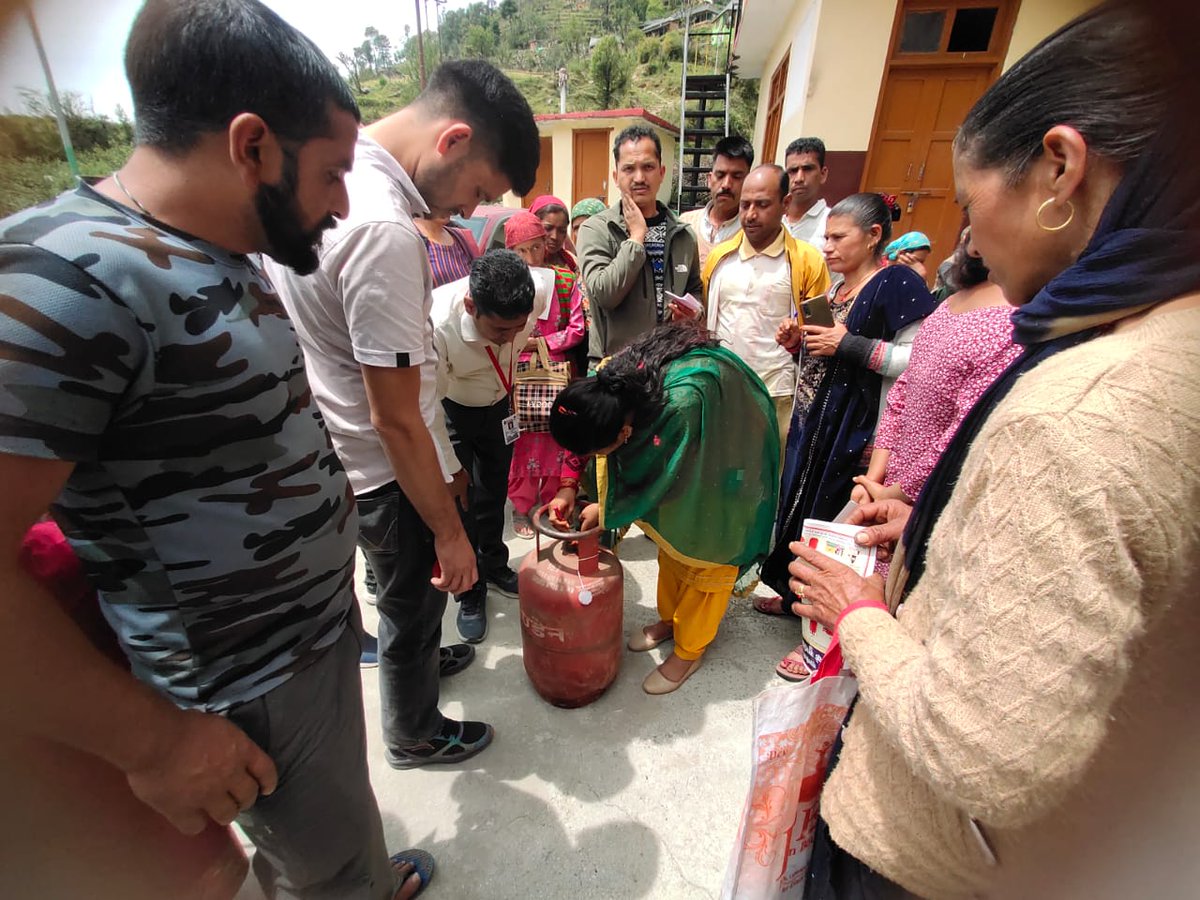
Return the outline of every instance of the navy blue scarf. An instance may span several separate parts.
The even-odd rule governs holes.
[[[1013,313],[1014,341],[1027,349],[1009,366],[967,415],[925,484],[904,533],[905,565],[909,573],[906,590],[914,588],[923,572],[929,538],[956,485],[971,446],[993,409],[1004,399],[1019,378],[1051,356],[1107,332],[1114,323],[1145,308],[1200,289],[1200,251],[1194,230],[1200,209],[1200,194],[1195,189],[1195,179],[1187,175],[1195,165],[1164,149],[1161,141],[1156,151],[1146,152],[1126,175],[1108,203],[1090,243],[1078,260],[1048,283],[1030,302]]]

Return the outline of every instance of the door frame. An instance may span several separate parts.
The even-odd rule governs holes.
[[[1001,74],[1022,0],[898,0],[896,8],[885,68],[880,84],[867,152],[860,180],[859,191],[865,190],[877,150],[883,118],[883,101],[887,91],[889,80],[894,71],[930,68],[991,65],[992,70],[987,84],[992,84]],[[905,13],[996,6],[1000,8],[988,51],[973,53],[900,53],[899,49]],[[948,14],[938,46],[944,46],[954,17]]]
[[[782,119],[782,110],[786,97],[787,80],[790,64],[792,45],[788,44],[780,62],[772,73],[769,83],[767,114],[763,141],[762,164],[774,163],[778,150],[778,142]]]

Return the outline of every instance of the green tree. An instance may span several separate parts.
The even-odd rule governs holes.
[[[481,24],[474,24],[468,28],[462,47],[464,55],[473,58],[490,59],[496,51],[496,38],[492,29]]]
[[[389,37],[370,26],[366,29],[365,34],[372,47],[375,71],[382,72],[393,67],[395,56]]]
[[[613,35],[607,35],[599,41],[592,55],[591,64],[591,71],[593,86],[600,108],[607,109],[614,108],[623,97],[628,87],[632,65]]]
[[[569,16],[559,32],[558,36],[559,40],[570,56],[575,57],[582,53],[586,48],[589,36],[587,22],[578,16]]]
[[[736,76],[732,79],[729,121],[731,133],[741,134],[749,138],[754,134],[759,98],[760,81],[756,79],[744,79]]]
[[[681,61],[683,57],[683,42],[681,33],[678,31],[670,31],[663,35],[661,39],[661,58],[668,62]]]
[[[337,60],[347,72],[348,79],[352,87],[360,94],[365,93],[361,80],[361,73],[359,60],[357,54],[353,54],[342,51],[337,54]]]
[[[493,31],[493,36],[497,35],[496,29],[500,19],[499,13],[492,10],[483,2],[474,2],[464,9],[447,11],[442,18],[439,28],[445,57],[449,59],[457,58],[467,54],[465,43],[471,27],[475,25],[483,26]]]

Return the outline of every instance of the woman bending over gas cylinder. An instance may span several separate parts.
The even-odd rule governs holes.
[[[594,377],[575,382],[560,392],[551,411],[550,428],[555,440],[577,455],[596,454],[597,502],[583,508],[581,528],[620,528],[636,522],[659,547],[657,601],[660,620],[632,634],[629,649],[645,652],[672,638],[675,650],[642,684],[647,694],[674,692],[699,666],[705,650],[715,637],[739,574],[762,560],[769,548],[778,487],[779,438],[773,403],[760,379],[734,354],[720,346],[712,334],[689,321],[659,327],[611,358]],[[568,488],[551,507],[562,528],[574,504],[574,488]]]

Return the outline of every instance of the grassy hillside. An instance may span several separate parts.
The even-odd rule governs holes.
[[[443,16],[440,33],[425,33],[426,65],[431,71],[443,51],[451,58],[486,57],[509,74],[537,114],[559,112],[556,70],[565,65],[569,71],[568,112],[606,108],[593,76],[588,47],[592,38],[611,33],[619,39],[621,67],[628,73],[628,85],[610,98],[607,108],[642,107],[671,123],[679,122],[679,96],[683,53],[680,33],[672,32],[660,37],[643,37],[637,23],[675,5],[670,0],[613,0],[503,0],[493,8],[481,2]],[[2,128],[36,136],[40,145],[0,139],[0,216],[52,197],[69,187],[71,178],[51,121],[41,115],[5,117]],[[350,52],[337,54],[368,123],[410,103],[419,91],[417,37],[409,35],[398,50],[374,29],[367,29],[367,41]],[[119,123],[93,116],[79,119],[71,130],[97,130],[106,143],[79,151],[80,168],[85,176],[105,176],[120,166],[129,152],[127,119]],[[731,106],[731,130],[751,135],[757,104],[758,82],[739,82]],[[723,64],[724,51],[698,41],[691,72],[710,71],[712,63]]]
[[[668,121],[678,122],[681,63],[669,63],[665,70],[647,74],[645,65],[639,65],[633,70],[630,88],[616,108],[623,106],[643,107]],[[357,97],[366,122],[373,121],[403,106],[417,94],[417,85],[406,77],[384,76],[365,86],[368,92]],[[507,73],[528,101],[535,114],[556,113],[560,110],[556,75],[550,72],[506,69]],[[567,108],[569,112],[594,110],[597,106],[587,73],[573,73],[569,83]]]

